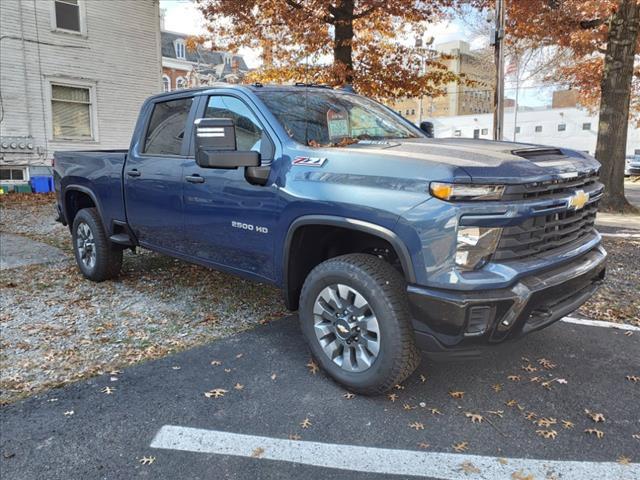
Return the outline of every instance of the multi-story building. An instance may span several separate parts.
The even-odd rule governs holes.
[[[494,74],[493,59],[489,50],[471,50],[470,45],[463,41],[454,41],[438,45],[428,54],[431,58],[447,66],[448,70],[474,82],[473,86],[462,83],[452,82],[444,86],[445,95],[437,97],[408,98],[391,103],[390,106],[411,121],[417,124],[421,121],[436,117],[489,113],[493,111],[494,88]]]
[[[140,106],[146,97],[161,90],[159,4],[157,0],[115,0],[105,1],[83,0],[1,0],[0,11],[0,178],[1,183],[24,183],[32,175],[49,174],[54,150],[127,148]]]
[[[199,45],[192,49],[187,48],[188,35],[164,30],[161,33],[162,50],[162,82],[164,91],[171,91],[176,89],[206,85],[216,82],[222,82],[239,83],[248,70],[247,66],[242,56],[230,54],[226,52],[212,51],[203,46]]]

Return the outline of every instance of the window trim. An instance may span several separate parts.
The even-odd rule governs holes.
[[[84,0],[78,0],[78,10],[80,31],[65,29],[57,26],[56,15],[56,1],[59,1],[63,3],[69,3],[64,0],[50,0],[50,8],[51,30],[53,32],[79,36],[86,38],[87,34],[86,21],[86,6]]]
[[[172,96],[169,98],[160,97],[149,104],[149,110],[145,113],[146,117],[142,131],[141,141],[138,143],[138,147],[136,152],[138,157],[151,158],[163,158],[184,159],[194,156],[189,154],[192,143],[191,138],[193,134],[193,123],[195,119],[196,108],[198,107],[198,97],[189,92],[185,92],[185,94]],[[182,142],[180,154],[160,154],[148,153],[144,151],[146,145],[147,133],[156,104],[185,99],[191,99],[192,103],[188,113],[185,126],[184,137]],[[185,142],[188,136],[189,140]]]
[[[186,45],[184,39],[180,38],[179,38],[174,41],[174,50],[176,55],[176,59],[181,60],[186,60]],[[179,54],[182,53],[182,55]]]
[[[182,90],[188,88],[186,78],[182,76],[178,76],[176,79],[176,85],[175,90]],[[185,86],[181,87],[178,85],[180,81],[183,81]]]
[[[1,165],[0,170],[22,170],[23,174],[23,179],[19,180],[10,179],[4,180],[0,180],[1,183],[6,184],[14,185],[15,184],[22,184],[30,182],[30,178],[29,169],[27,166],[9,165]]]
[[[98,113],[96,89],[96,83],[92,81],[57,77],[47,77],[48,85],[46,90],[48,98],[47,99],[49,123],[47,134],[50,142],[54,143],[59,142],[92,143],[99,143],[98,124]],[[67,136],[57,137],[54,135],[53,120],[53,85],[74,88],[83,88],[89,90],[89,116],[91,137],[73,137]]]

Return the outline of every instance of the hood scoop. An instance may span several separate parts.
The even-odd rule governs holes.
[[[535,148],[533,149],[526,149],[516,150],[512,151],[512,154],[531,161],[536,162],[555,161],[568,158],[560,149],[556,148]]]

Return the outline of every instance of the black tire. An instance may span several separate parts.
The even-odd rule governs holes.
[[[305,280],[300,297],[299,317],[303,333],[317,362],[334,380],[353,392],[369,395],[383,393],[403,381],[413,372],[420,362],[421,357],[414,340],[404,280],[398,271],[386,262],[374,256],[365,254],[350,254],[327,260],[314,268]],[[379,333],[379,350],[375,359],[366,370],[359,372],[347,371],[333,361],[325,351],[316,335],[314,324],[316,316],[313,311],[316,300],[326,286],[341,284],[354,289],[365,298],[378,321]]]
[[[84,276],[89,279],[96,282],[100,282],[117,277],[121,269],[123,257],[123,253],[122,248],[112,245],[107,236],[98,212],[96,208],[86,208],[80,210],[75,216],[72,227],[72,237],[74,254],[79,268]],[[92,249],[96,252],[93,261],[83,260],[78,238],[83,235],[79,231],[81,228],[85,233],[87,227],[91,234],[93,241],[93,245]]]

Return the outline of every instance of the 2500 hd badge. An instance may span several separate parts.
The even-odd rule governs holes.
[[[269,232],[268,228],[264,226],[254,226],[254,225],[236,221],[232,221],[231,223],[232,227],[237,228],[244,230],[250,231],[254,231],[258,233],[268,234]]]

